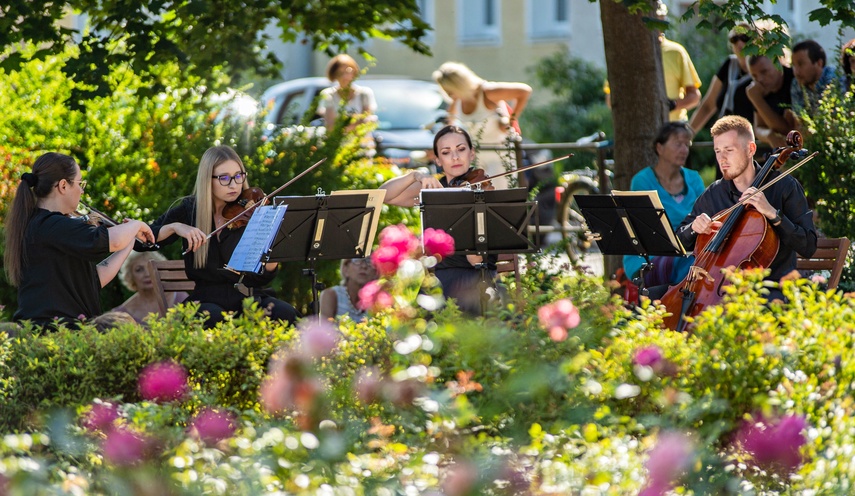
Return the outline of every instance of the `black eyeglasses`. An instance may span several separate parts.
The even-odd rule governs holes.
[[[729,41],[731,44],[735,44],[740,41],[744,43],[748,43],[749,42],[751,38],[746,34],[737,34],[737,35],[730,36]]]
[[[219,183],[223,186],[229,186],[233,180],[237,184],[243,184],[248,173],[244,172],[240,172],[232,176],[227,174],[217,175],[213,175],[212,178],[218,179]]]

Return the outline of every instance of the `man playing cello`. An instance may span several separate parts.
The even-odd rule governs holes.
[[[710,185],[697,200],[691,212],[682,222],[677,231],[678,237],[687,251],[693,249],[699,234],[710,234],[715,226],[712,216],[740,202],[762,214],[778,238],[779,244],[777,254],[768,266],[771,272],[767,278],[776,282],[796,268],[796,253],[808,258],[815,252],[817,244],[817,233],[804,191],[799,182],[791,175],[782,178],[763,191],[758,192],[752,185],[761,168],[753,159],[756,148],[752,126],[745,118],[731,115],[719,119],[711,129],[716,157],[723,177]],[[782,299],[782,293],[777,289],[772,289],[768,299]],[[782,172],[772,170],[767,177],[766,184]]]

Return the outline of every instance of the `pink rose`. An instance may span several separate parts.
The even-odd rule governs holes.
[[[328,321],[322,321],[313,320],[309,321],[305,321],[300,325],[301,331],[300,337],[302,350],[309,356],[316,358],[328,355],[332,350],[336,348],[340,334],[337,328],[333,324]],[[304,322],[310,322],[306,325]]]
[[[119,466],[130,466],[142,461],[145,458],[150,445],[150,440],[141,433],[134,432],[124,428],[116,428],[108,432],[102,442],[102,448],[104,457],[109,463]]]
[[[658,346],[652,345],[636,350],[636,351],[633,357],[633,364],[643,366],[653,367],[663,360],[663,355],[661,350]]]
[[[120,417],[119,412],[117,407],[110,403],[95,403],[86,416],[83,424],[86,429],[92,431],[106,431],[112,428],[114,421]]]
[[[551,339],[555,341],[564,341],[567,337],[567,331],[578,326],[580,322],[580,316],[578,310],[569,299],[562,299],[547,305],[545,305],[538,310],[538,315],[541,325],[548,330]]]
[[[423,236],[425,253],[431,255],[443,258],[454,253],[454,238],[444,231],[440,229],[427,228],[424,232]]]
[[[170,361],[149,364],[141,373],[139,379],[139,388],[140,394],[144,399],[161,403],[182,399],[188,393],[187,374],[183,367],[177,363]]]
[[[215,444],[220,441],[232,437],[235,431],[235,418],[231,413],[208,408],[206,408],[194,417],[190,423],[189,430],[207,444]]]
[[[379,236],[379,247],[393,247],[405,257],[417,251],[419,247],[419,242],[416,236],[407,228],[403,224],[393,226],[389,226],[383,229]]]
[[[663,495],[672,488],[673,484],[691,464],[694,458],[692,443],[686,435],[674,432],[665,432],[660,435],[656,445],[648,454],[648,459],[645,465],[648,472],[648,485],[640,494],[646,496]]]
[[[393,302],[391,295],[385,291],[378,281],[370,281],[363,286],[358,293],[359,297],[359,301],[358,305],[360,309],[376,311],[391,307]]]
[[[401,255],[401,253],[396,247],[392,246],[384,247],[382,246],[372,252],[371,257],[372,262],[378,273],[382,276],[389,276],[395,274],[400,264],[406,257]]]
[[[797,415],[788,415],[777,420],[763,419],[751,424],[746,424],[742,427],[737,435],[737,441],[746,452],[750,453],[758,466],[782,474],[790,474],[803,462],[799,449],[807,442],[803,432],[807,426],[805,418]]]

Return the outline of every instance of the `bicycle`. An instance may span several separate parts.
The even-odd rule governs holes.
[[[591,248],[591,242],[585,234],[586,228],[584,218],[579,210],[575,200],[575,195],[594,194],[601,193],[598,170],[590,167],[562,172],[560,183],[561,193],[556,219],[567,253],[571,261],[577,261]],[[609,191],[614,180],[613,165],[613,160],[604,160],[605,167],[606,187]],[[577,144],[582,145],[605,140],[605,133],[599,132],[576,141]]]

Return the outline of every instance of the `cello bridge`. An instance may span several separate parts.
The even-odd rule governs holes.
[[[715,279],[710,275],[708,271],[700,267],[696,266],[691,266],[690,271],[690,280],[696,280],[702,277],[706,279],[711,282]]]

